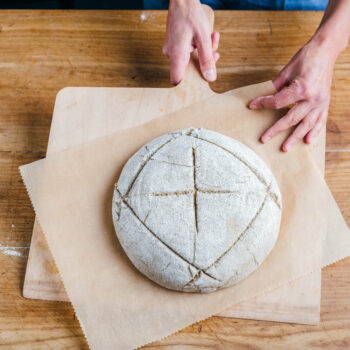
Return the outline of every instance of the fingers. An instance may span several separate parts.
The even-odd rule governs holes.
[[[217,51],[219,46],[220,35],[219,32],[213,32],[211,36],[212,42],[212,46],[213,56],[215,64],[217,64],[216,63],[220,57],[220,55]]]
[[[173,55],[169,57],[170,61],[170,78],[171,82],[173,85],[177,85],[182,79],[185,73],[187,65],[188,65],[190,58],[190,51],[186,50],[188,51],[183,51]]]
[[[165,41],[163,48],[163,54],[169,58],[170,62],[170,80],[173,85],[177,85],[182,79],[185,73],[186,68],[189,61],[191,52],[194,50],[194,45],[193,45],[191,32],[178,33],[178,31],[174,31],[172,36]]]
[[[200,33],[195,39],[195,43],[198,50],[198,57],[201,71],[205,79],[210,82],[215,81],[217,76],[216,71],[215,61],[213,53],[212,40],[218,46],[218,41],[217,34],[215,34],[213,40],[210,35],[206,35],[206,33]]]
[[[195,49],[195,48],[194,44],[191,44],[190,47],[190,52],[192,53]]]
[[[215,63],[217,62],[220,57],[220,54],[218,52],[214,52],[213,55]]]
[[[190,59],[190,55],[196,47],[198,50],[198,56],[201,70],[204,77],[207,81],[212,81],[216,80],[216,69],[215,65],[220,56],[216,51],[219,45],[220,35],[218,32],[214,32],[210,35],[201,34],[200,38],[191,43],[186,43],[190,40],[185,40],[181,43],[177,43],[175,47],[169,48],[166,42],[163,47],[163,54],[169,58],[170,62],[170,79],[172,84],[177,85],[182,79],[185,73],[187,65]]]
[[[289,86],[293,80],[289,80],[291,79],[291,74],[290,67],[287,65],[282,69],[276,78],[272,81],[276,91],[280,91],[283,87]]]
[[[193,43],[189,45],[185,44],[178,44],[175,49],[169,50],[167,45],[165,44],[162,51],[164,55],[168,57],[170,61],[170,80],[173,85],[177,85],[182,79],[185,73],[187,65],[190,59],[190,55],[197,46]],[[198,47],[198,54],[201,70],[206,80],[210,81],[214,81],[216,78],[216,72],[215,65],[219,58],[220,58],[220,54],[216,52],[219,45],[220,35],[217,31],[211,34],[211,38],[210,47],[211,57],[207,59],[207,55],[206,51],[203,51],[204,46],[199,49]],[[214,71],[212,71],[212,67],[214,67]]]
[[[316,122],[313,128],[309,131],[307,135],[306,134],[305,142],[309,144],[319,135],[321,131],[326,125],[327,117],[327,113],[325,112],[323,112],[319,117]]]
[[[211,34],[212,46],[212,51],[214,52],[218,50],[220,37],[220,33],[218,32],[214,32]]]
[[[288,79],[288,75],[283,72],[285,71],[283,71],[272,81],[274,86],[276,90],[276,91],[280,91],[284,86],[288,86],[290,82],[286,79]]]
[[[266,143],[267,142],[279,133],[290,128],[291,127],[296,125],[308,114],[310,107],[306,102],[301,102],[292,107],[285,116],[281,118],[261,136],[261,143]]]
[[[166,42],[163,47],[163,54],[169,58],[170,62],[170,80],[173,85],[177,85],[182,79],[185,73],[186,68],[189,61],[191,52],[194,50],[194,46],[192,45],[190,36],[186,36],[188,37],[183,37],[181,41],[175,46],[170,44]]]
[[[305,117],[295,129],[292,133],[283,144],[282,149],[284,152],[288,152],[298,141],[302,140],[307,133],[314,127],[317,120],[319,116],[319,112],[317,110],[313,110]]]
[[[294,81],[291,85],[286,88],[279,91],[275,95],[264,96],[258,97],[252,100],[249,105],[249,108],[254,110],[264,108],[278,109],[286,107],[303,99],[300,85],[298,81]]]
[[[285,116],[280,119],[262,135],[261,142],[265,143],[282,131],[286,130],[293,126],[298,125],[282,146],[283,152],[288,152],[294,145],[305,137],[305,142],[310,143],[318,136],[322,129],[326,125],[327,115],[327,111],[320,112],[320,108],[310,109],[310,105],[306,102],[302,102],[295,105]]]

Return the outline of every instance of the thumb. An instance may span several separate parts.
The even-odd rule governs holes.
[[[198,50],[198,57],[201,71],[205,79],[210,82],[215,81],[217,76],[216,71],[215,61],[213,55],[211,35],[201,35],[196,41],[196,46]]]
[[[276,90],[277,91],[283,90],[282,89],[283,87],[287,87],[289,84],[289,75],[285,68],[284,68],[272,82]]]
[[[254,110],[264,108],[280,109],[281,108],[287,107],[301,100],[303,96],[300,94],[297,81],[296,81],[286,88],[279,91],[275,95],[261,96],[256,98],[251,101],[249,105],[249,108]]]

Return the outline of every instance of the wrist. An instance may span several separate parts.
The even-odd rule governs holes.
[[[318,47],[324,54],[328,55],[336,60],[340,53],[345,50],[348,44],[348,37],[342,33],[338,33],[329,29],[330,28],[320,26],[311,39],[309,43]]]
[[[172,6],[177,5],[175,6],[187,7],[192,5],[196,5],[200,4],[200,0],[170,0],[169,3],[169,9]]]

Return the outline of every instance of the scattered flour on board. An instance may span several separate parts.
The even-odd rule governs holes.
[[[5,255],[16,256],[20,257],[24,257],[24,255],[22,253],[15,250],[6,249],[8,250],[4,250],[3,253]]]
[[[147,19],[148,15],[147,13],[143,12],[142,12],[140,16],[141,21],[145,21]]]
[[[142,12],[140,16],[141,23],[142,22],[143,22],[147,20],[150,21],[154,19],[155,17],[155,15],[151,13],[147,12]]]
[[[27,255],[22,252],[29,250],[29,247],[16,247],[2,246],[0,243],[0,253],[1,251],[4,255],[22,257],[27,257]]]

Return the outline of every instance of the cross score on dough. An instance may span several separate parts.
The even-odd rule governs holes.
[[[120,213],[122,208],[129,210],[131,214],[139,223],[143,227],[167,249],[177,258],[182,260],[187,264],[192,277],[181,286],[183,290],[194,284],[203,274],[207,277],[220,283],[220,288],[228,286],[237,273],[224,281],[214,276],[208,270],[220,262],[232,249],[250,228],[256,220],[263,209],[269,197],[281,212],[281,205],[279,199],[280,195],[271,192],[271,186],[274,180],[272,175],[269,185],[262,175],[244,159],[228,149],[218,144],[200,136],[195,129],[187,129],[185,132],[181,131],[170,134],[171,137],[150,152],[146,144],[147,155],[140,164],[135,176],[131,180],[127,189],[124,195],[118,188],[117,184],[115,188],[115,198],[119,197],[120,204],[114,212],[114,217],[119,221]],[[160,192],[138,193],[139,196],[159,197],[191,195],[193,203],[194,221],[195,231],[193,239],[193,255],[192,262],[159,237],[146,223],[148,215],[142,220],[128,201],[137,179],[150,160],[157,160],[153,158],[159,151],[180,136],[191,137],[198,141],[207,143],[218,147],[232,156],[247,168],[265,188],[265,194],[263,199],[255,213],[246,226],[239,234],[236,238],[214,261],[204,268],[202,268],[195,263],[195,259],[198,230],[198,201],[197,197],[199,193],[203,193],[211,195],[232,194],[239,192],[225,189],[215,190],[202,188],[197,180],[197,147],[193,145],[191,150],[192,158],[192,165],[179,164],[162,160],[158,160],[163,163],[168,163],[175,166],[191,167],[193,180],[192,188],[188,189],[173,191]],[[260,265],[253,253],[251,255],[257,268]],[[199,287],[198,291],[202,291]],[[196,271],[193,274],[192,270]],[[117,234],[118,230],[116,226]]]

